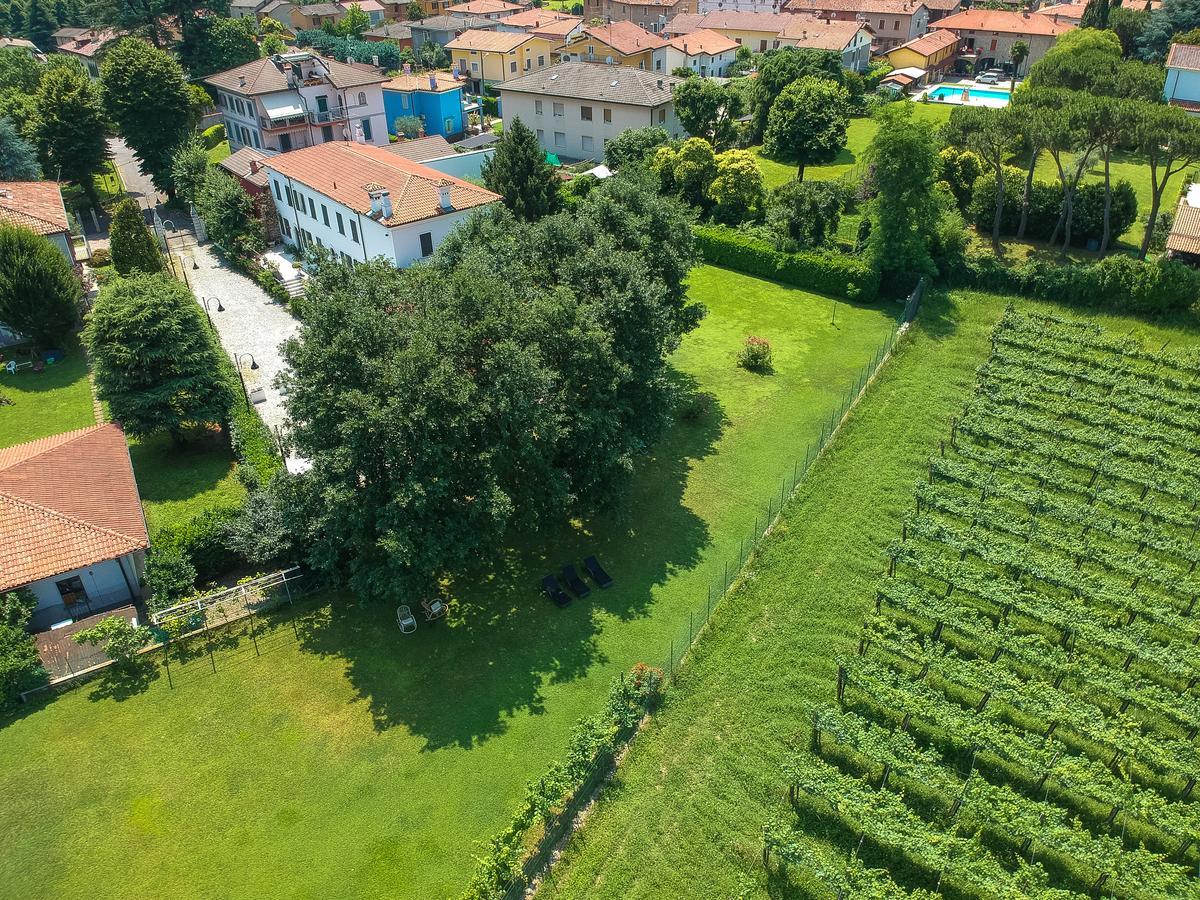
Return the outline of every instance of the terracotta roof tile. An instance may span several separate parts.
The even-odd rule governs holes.
[[[1166,62],[1166,67],[1190,70],[1200,70],[1200,46],[1180,43],[1172,43]]]
[[[384,90],[403,92],[421,91],[426,92],[434,91],[438,93],[462,89],[463,84],[447,72],[436,71],[432,73],[412,74],[395,76],[381,85]],[[430,81],[431,76],[434,80],[434,84],[431,88]]]
[[[683,35],[679,35],[668,40],[669,45],[687,55],[695,55],[699,54],[716,55],[736,49],[739,45],[736,41],[710,29],[702,28]]]
[[[993,10],[973,9],[957,13],[936,21],[937,28],[959,31],[981,31],[1012,34],[1023,34],[1049,36],[1057,36],[1070,30],[1076,26],[1064,21],[1055,22],[1051,17],[1035,13],[1027,13],[1004,10]]]
[[[582,17],[544,9],[533,9],[507,16],[502,20],[505,27],[517,27],[529,33],[553,39],[564,39],[578,28],[583,22]]]
[[[1194,254],[1200,254],[1200,207],[1194,207],[1188,204],[1185,198],[1181,200],[1177,207],[1171,231],[1166,242],[1166,249],[1173,251]]]
[[[497,88],[503,94],[507,91],[547,96],[612,102],[653,108],[671,102],[673,88],[684,79],[634,67],[585,62],[570,62],[557,64],[499,84]]]
[[[451,14],[484,15],[491,15],[508,12],[518,12],[525,9],[525,6],[500,0],[466,0],[466,1],[447,7],[446,12]]]
[[[953,32],[938,28],[897,47],[892,50],[907,49],[924,56],[929,56],[943,49],[956,45],[959,40],[958,35]]]
[[[665,41],[660,37],[647,31],[631,21],[621,21],[599,26],[585,28],[584,33],[607,45],[623,55],[631,55],[665,46]]]
[[[0,221],[24,227],[42,235],[50,235],[69,231],[68,220],[58,184],[51,181],[33,181],[29,182],[0,182]]]
[[[489,31],[478,29],[470,29],[463,32],[445,44],[447,50],[473,50],[491,52],[510,52],[534,37],[526,32],[511,32]]]
[[[265,169],[260,165],[257,171],[253,171],[253,163],[261,163],[277,154],[277,151],[256,149],[252,147],[242,147],[221,161],[217,165],[231,174],[259,187],[266,188],[268,181]]]
[[[408,22],[410,29],[425,31],[446,31],[461,33],[471,29],[496,29],[500,23],[483,17],[469,16],[460,16],[438,15]]]
[[[461,179],[453,178],[375,146],[342,141],[326,143],[285,153],[266,161],[267,167],[343,205],[366,215],[372,212],[366,185],[378,185],[389,190],[394,214],[381,224],[392,227],[433,218],[443,213],[439,203],[438,184],[449,183],[452,209],[456,211],[480,206],[500,200],[500,196]]]
[[[782,17],[788,20],[779,33],[781,39],[794,42],[798,47],[822,50],[842,51],[861,30],[872,31],[866,24],[858,21],[840,20],[824,20],[816,17],[801,15],[790,15]]]
[[[244,96],[286,91],[290,90],[287,75],[273,57],[253,61],[209,76],[204,81],[220,89]],[[388,79],[371,66],[353,65],[313,54],[308,55],[318,60],[327,71],[330,84],[340,89],[380,83]]]
[[[0,544],[0,590],[5,590],[149,547],[149,540],[124,434],[118,425],[103,424],[0,450],[0,532],[6,536]]]
[[[383,148],[388,152],[418,163],[430,160],[454,155],[455,151],[452,145],[441,135],[427,135],[416,139],[403,140],[390,144]]]
[[[924,5],[920,0],[787,0],[784,7],[784,12],[814,14],[825,11],[875,13],[913,15]]]

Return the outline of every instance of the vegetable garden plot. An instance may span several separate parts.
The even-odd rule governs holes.
[[[931,462],[876,592],[875,614],[865,624],[857,655],[839,660],[835,703],[813,712],[811,748],[795,754],[784,774],[796,812],[820,817],[836,836],[834,849],[808,836],[795,817],[783,815],[764,827],[764,860],[770,865],[801,869],[841,897],[953,896],[958,897],[1200,897],[1200,791],[1200,609],[1200,361],[1108,336],[1093,325],[1009,310],[993,336],[993,350],[972,399]]]

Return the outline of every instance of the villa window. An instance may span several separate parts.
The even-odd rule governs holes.
[[[282,196],[279,182],[274,181],[272,182],[276,199],[282,200]]]
[[[593,121],[592,107],[588,106],[581,106],[580,111],[581,121]]]
[[[603,122],[611,124],[612,120],[612,110],[609,108],[603,108]]]
[[[543,115],[543,101],[540,99],[535,99],[535,115]]]
[[[336,219],[338,232],[343,235],[345,234],[344,222],[341,212],[335,212]]]
[[[431,232],[421,233],[419,237],[422,257],[428,257],[432,255],[434,251],[432,236]]]
[[[357,225],[355,221],[351,219],[350,223],[351,233],[352,240],[356,243],[360,242],[359,241],[359,237]]]
[[[365,106],[367,103],[367,101],[365,92],[358,92],[358,106]]]
[[[553,117],[564,117],[565,115],[564,103],[554,102],[552,105]]]
[[[321,206],[323,222],[326,228],[330,227],[330,220],[327,207],[324,203]]]

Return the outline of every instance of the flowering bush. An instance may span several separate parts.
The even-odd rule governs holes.
[[[738,355],[737,364],[742,367],[754,372],[769,372],[772,368],[772,351],[770,343],[766,339],[754,336],[748,336]]]

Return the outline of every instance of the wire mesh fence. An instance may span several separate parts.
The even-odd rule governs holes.
[[[888,358],[900,337],[918,313],[926,288],[926,281],[922,277],[907,300],[899,321],[844,393],[838,405],[823,424],[819,436],[809,444],[803,458],[797,458],[789,471],[785,471],[781,478],[779,490],[768,497],[765,507],[756,515],[753,529],[748,536],[740,541],[737,556],[725,561],[719,574],[709,579],[706,599],[689,612],[686,627],[680,624],[676,637],[670,641],[667,657],[662,669],[669,680],[673,680],[685,656],[708,621],[713,611],[735,581],[747,559],[758,548],[785,504],[828,445],[844,419]]]

